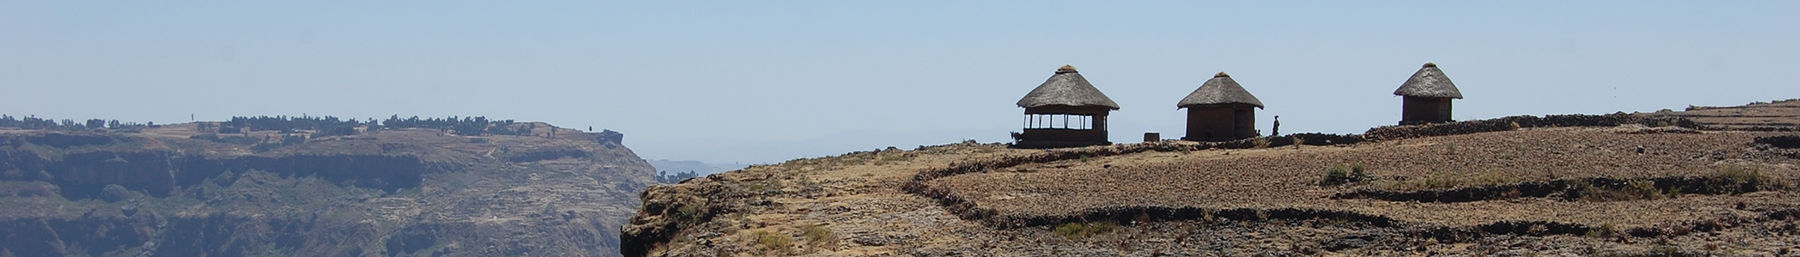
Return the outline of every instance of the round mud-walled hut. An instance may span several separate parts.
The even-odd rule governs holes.
[[[1186,135],[1181,139],[1193,141],[1226,141],[1259,136],[1255,129],[1255,109],[1264,107],[1263,103],[1224,72],[1220,72],[1184,98],[1178,104],[1178,108],[1188,108]]]
[[[1106,118],[1110,111],[1120,109],[1119,105],[1099,91],[1071,66],[1064,65],[1045,81],[1021,99],[1016,104],[1024,109],[1023,132],[1013,134],[1015,141],[1014,147],[1037,148],[1069,147],[1110,144],[1107,137]]]
[[[1463,97],[1459,90],[1436,64],[1427,62],[1392,94],[1403,97],[1403,111],[1401,125],[1448,122],[1452,121],[1452,99],[1462,99]]]

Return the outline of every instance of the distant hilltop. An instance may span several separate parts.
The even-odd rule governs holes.
[[[646,161],[658,171],[657,177],[659,182],[664,183],[675,183],[688,178],[720,173],[744,168],[748,165],[734,164],[710,163],[692,160],[673,160],[660,159]]]
[[[555,126],[541,122],[517,122],[513,120],[491,120],[483,116],[475,116],[436,118],[422,118],[416,115],[404,119],[395,114],[381,121],[371,118],[364,121],[353,119],[344,119],[333,116],[306,116],[293,117],[279,116],[235,116],[225,121],[206,121],[192,122],[196,134],[240,134],[248,136],[254,132],[263,131],[277,132],[284,136],[325,137],[363,134],[385,129],[437,129],[444,133],[465,136],[480,136],[499,135],[555,137]],[[101,119],[90,119],[80,122],[70,119],[41,118],[33,116],[18,118],[8,115],[0,115],[0,128],[40,129],[51,130],[99,130],[125,132],[137,132],[146,128],[159,128],[165,126],[150,122],[140,123]],[[597,140],[622,145],[623,133],[604,129],[598,133]],[[590,126],[586,132],[594,132]]]

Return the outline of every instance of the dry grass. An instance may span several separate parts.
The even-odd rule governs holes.
[[[1773,177],[1760,171],[1760,169],[1750,166],[1728,163],[1719,165],[1715,171],[1710,177],[1723,181],[1723,184],[1736,185],[1742,189],[1759,190],[1773,190],[1790,189],[1794,186],[1792,180],[1784,179]]]
[[[1607,189],[1584,183],[1578,186],[1582,201],[1619,201],[1642,200],[1661,200],[1665,198],[1665,193],[1656,187],[1653,181],[1643,180],[1630,180],[1625,187],[1617,189]]]
[[[815,245],[830,244],[836,240],[836,236],[828,229],[821,225],[815,224],[810,224],[801,227],[802,234],[806,241]]]
[[[790,248],[793,243],[793,239],[787,235],[771,232],[768,230],[758,230],[752,233],[752,242],[754,242],[764,250],[775,253],[786,253]]]
[[[1337,165],[1330,168],[1320,182],[1321,185],[1329,186],[1333,186],[1366,181],[1371,179],[1370,175],[1366,172],[1366,167],[1360,164],[1353,165]]]
[[[1052,233],[1073,239],[1084,238],[1099,234],[1109,233],[1116,229],[1118,224],[1107,221],[1089,223],[1083,222],[1076,222],[1066,223],[1052,228]]]

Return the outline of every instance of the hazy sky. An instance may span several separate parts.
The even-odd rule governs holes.
[[[1207,3],[1194,2],[906,1],[537,2],[369,1],[269,3],[262,1],[0,1],[0,113],[70,119],[103,118],[164,123],[225,119],[234,115],[328,115],[358,117],[474,115],[622,131],[627,145],[645,158],[760,163],[893,146],[908,148],[972,139],[996,143],[1019,129],[1022,110],[1013,103],[1063,65],[1070,64],[1124,108],[1110,116],[1113,142],[1136,142],[1146,130],[1179,138],[1185,117],[1174,104],[1217,71],[1226,71],[1269,107],[1258,112],[1259,128],[1267,132],[1270,115],[1282,115],[1283,132],[1351,133],[1399,121],[1400,99],[1390,93],[1425,61],[1437,62],[1468,98],[1455,102],[1457,120],[1524,114],[1631,112],[1800,97],[1792,77],[1800,71],[1800,1],[1476,1],[1366,2],[1358,1]]]

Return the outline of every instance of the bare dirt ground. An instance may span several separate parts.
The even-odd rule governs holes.
[[[1691,231],[1718,223],[1780,217],[1773,224],[1792,226],[1785,214],[1800,209],[1800,193],[1790,189],[1799,172],[1795,159],[1751,148],[1752,137],[1780,133],[1716,132],[1697,134],[1633,134],[1629,128],[1555,128],[1437,137],[1342,146],[1143,153],[1029,164],[988,172],[951,176],[930,182],[954,192],[982,208],[992,208],[1000,218],[1077,217],[1089,212],[1137,207],[1192,208],[1215,211],[1245,209],[1268,212],[1283,210],[1331,211],[1390,219],[1396,228],[1426,231],[1443,228],[1491,229],[1498,224],[1530,224],[1506,233],[1554,234],[1559,227],[1585,228],[1561,231],[1584,239],[1605,238],[1606,234],[1633,231],[1654,235],[1644,238],[1670,241],[1640,242],[1644,249],[1624,248],[1629,252],[1664,246],[1674,249],[1707,249],[1708,239],[1690,237]],[[1563,196],[1535,197],[1508,197],[1466,202],[1438,202],[1432,199],[1396,200],[1333,197],[1365,190],[1401,191],[1440,190],[1591,178],[1641,179],[1712,176],[1726,169],[1754,170],[1784,188],[1736,194],[1682,194],[1660,190],[1638,199],[1567,199]],[[1721,252],[1772,254],[1800,243],[1783,228],[1772,231],[1728,231],[1732,248]],[[1320,185],[1331,167],[1360,165],[1367,167],[1371,181],[1338,186]],[[1581,241],[1558,238],[1559,243]]]
[[[1800,206],[1800,199],[1786,192],[1758,192],[1722,199],[1701,195],[1641,201],[1568,201],[1557,199],[1530,199],[1422,204],[1414,202],[1365,199],[1332,199],[1333,195],[1423,180],[1489,180],[1469,183],[1498,184],[1595,177],[1632,179],[1661,177],[1704,176],[1735,165],[1787,182],[1795,179],[1797,159],[1770,155],[1750,147],[1753,136],[1773,133],[1721,132],[1698,134],[1631,134],[1613,128],[1556,128],[1473,134],[1340,146],[1177,152],[1157,152],[1023,165],[990,172],[958,175],[932,181],[980,204],[1008,214],[1045,215],[1068,215],[1084,210],[1118,205],[1193,206],[1211,208],[1298,208],[1344,210],[1436,225],[1467,226],[1510,220],[1540,220],[1597,225],[1606,223],[1631,227],[1690,221],[1732,208],[1737,200],[1786,208]],[[1321,186],[1320,181],[1332,166],[1363,164],[1375,181],[1344,186]],[[1581,208],[1577,206],[1606,206],[1602,208]]]
[[[1613,127],[1530,128],[1510,131],[1376,141],[1334,146],[1292,146],[1197,150],[1194,142],[1172,142],[1048,150],[1012,149],[992,144],[963,144],[854,153],[758,166],[650,189],[643,194],[645,206],[622,232],[626,256],[743,256],[788,255],[833,256],[1173,256],[1316,255],[1726,255],[1783,256],[1800,254],[1800,189],[1800,160],[1793,150],[1755,143],[1757,138],[1796,135],[1792,132],[1690,129],[1629,125]],[[1332,168],[1361,166],[1364,175],[1340,184],[1323,184]],[[1800,118],[1762,120],[1765,128]]]

